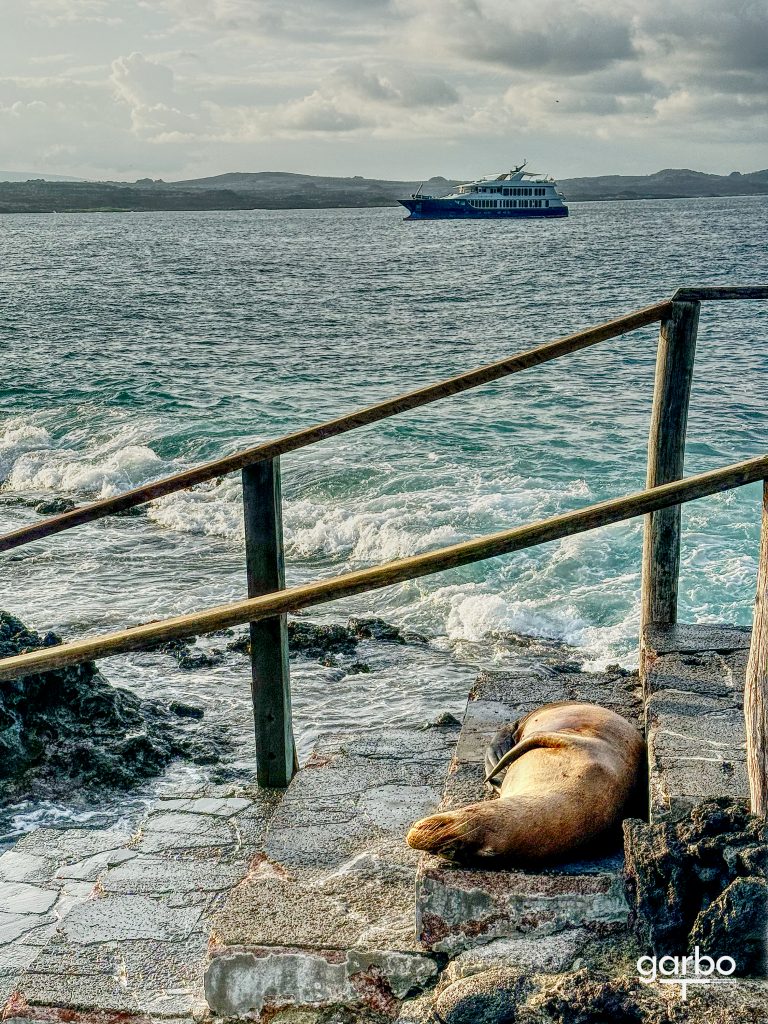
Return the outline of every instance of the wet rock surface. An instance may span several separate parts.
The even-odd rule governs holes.
[[[199,728],[194,721],[203,715],[195,706],[141,699],[128,690],[112,687],[91,662],[81,665],[0,682],[0,773],[4,800],[13,800],[23,796],[50,797],[72,793],[73,789],[128,788],[141,780],[160,774],[173,758],[184,758],[199,764],[214,764],[231,748],[222,729]],[[12,615],[0,611],[0,658],[59,644],[61,640],[55,633],[37,634]]]
[[[703,953],[730,956],[736,960],[739,975],[764,975],[766,966],[766,923],[768,919],[768,823],[750,815],[743,802],[720,798],[700,804],[679,821],[650,824],[634,819],[625,822],[626,877],[634,927],[639,939],[658,955],[681,955],[698,945]]]
[[[43,516],[52,516],[62,514],[73,510],[76,506],[75,502],[71,499],[65,498],[52,498],[54,499],[44,500],[34,505],[34,508],[37,513]]]
[[[334,666],[340,663],[335,659],[347,657],[355,658],[360,640],[371,640],[395,644],[426,643],[428,639],[420,634],[399,627],[378,618],[368,618],[352,617],[345,623],[319,624],[299,618],[290,618],[287,625],[290,656],[317,660],[323,665]],[[250,653],[250,638],[246,632],[236,637],[227,644],[227,650],[246,654]],[[365,662],[355,659],[346,671],[353,673],[367,672],[371,669]],[[168,649],[165,653],[176,653]],[[184,641],[177,642],[183,645]]]

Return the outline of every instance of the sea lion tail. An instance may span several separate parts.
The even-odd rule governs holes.
[[[434,853],[448,853],[450,849],[466,842],[477,830],[465,813],[466,809],[460,811],[440,813],[418,821],[412,826],[406,837],[407,844],[412,848]]]

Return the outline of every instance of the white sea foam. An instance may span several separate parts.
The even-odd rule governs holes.
[[[343,506],[319,504],[304,500],[287,503],[285,510],[286,548],[290,555],[306,558],[327,557],[343,557],[353,563],[363,563],[400,558],[434,547],[455,543],[465,536],[449,523],[433,523],[428,509],[411,512],[404,512],[402,501],[383,509],[362,509],[355,511]]]
[[[51,448],[51,436],[45,428],[36,424],[30,420],[20,417],[14,417],[5,421],[0,438],[0,482],[6,479],[19,457],[26,453],[44,450]]]
[[[235,477],[227,477],[219,483],[213,483],[188,491],[178,492],[157,500],[148,507],[149,518],[160,526],[180,532],[225,538],[234,543],[243,543],[243,516],[241,488]]]
[[[81,493],[103,497],[113,496],[162,474],[165,465],[152,449],[146,446],[131,445],[114,452],[103,459],[93,460],[88,454],[66,449],[28,451],[18,456],[13,464],[7,479],[8,486],[19,491],[33,491],[46,490]]]

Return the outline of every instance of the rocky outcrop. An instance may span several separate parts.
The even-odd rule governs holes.
[[[768,921],[768,823],[752,816],[741,802],[721,798],[700,804],[679,821],[650,824],[634,819],[625,822],[626,879],[635,930],[640,940],[657,955],[682,955],[698,945],[703,953],[733,956],[740,975],[764,974],[766,965],[766,925]]]
[[[641,951],[629,941],[612,940],[608,948],[599,941],[582,948],[580,959],[557,973],[535,965],[519,963],[512,950],[491,967],[447,984],[450,968],[440,978],[434,991],[403,1003],[396,1024],[610,1024],[764,1024],[767,990],[762,982],[741,979],[734,983],[692,988],[685,1001],[676,988],[661,984],[644,984],[633,972],[633,964]]]
[[[91,661],[81,665],[0,682],[0,775],[4,799],[17,799],[22,796],[50,796],[103,787],[128,788],[140,780],[160,774],[174,757],[186,758],[200,764],[215,763],[229,747],[222,731],[196,727],[194,720],[203,716],[201,710],[191,705],[144,700],[128,690],[111,686]],[[0,658],[59,644],[61,640],[55,633],[37,634],[12,615],[0,611]]]
[[[326,665],[335,665],[337,657],[354,657],[360,640],[372,640],[384,643],[402,644],[427,642],[423,635],[404,629],[378,618],[353,618],[346,623],[319,624],[299,618],[290,618],[287,625],[290,656],[317,660]],[[228,650],[247,654],[251,651],[249,634],[241,634],[230,641],[227,645]],[[369,668],[364,662],[356,662],[350,668],[356,672],[369,672]]]

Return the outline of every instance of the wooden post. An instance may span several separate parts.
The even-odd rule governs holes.
[[[674,301],[669,312],[661,321],[657,356],[654,395],[648,450],[647,487],[653,487],[680,479],[683,475],[686,429],[693,370],[700,303],[696,301]],[[653,512],[646,517],[643,559],[641,629],[651,623],[675,623],[677,619],[677,606],[680,553],[680,505]]]
[[[258,783],[267,787],[286,787],[294,774],[296,759],[292,723],[286,614],[250,623],[252,690],[255,724]],[[244,467],[242,473],[248,592],[249,598],[281,590],[285,587],[280,473],[279,458]]]
[[[746,733],[746,752],[752,814],[768,817],[768,479],[763,484],[761,535],[757,586],[750,651],[745,685],[744,706]]]

